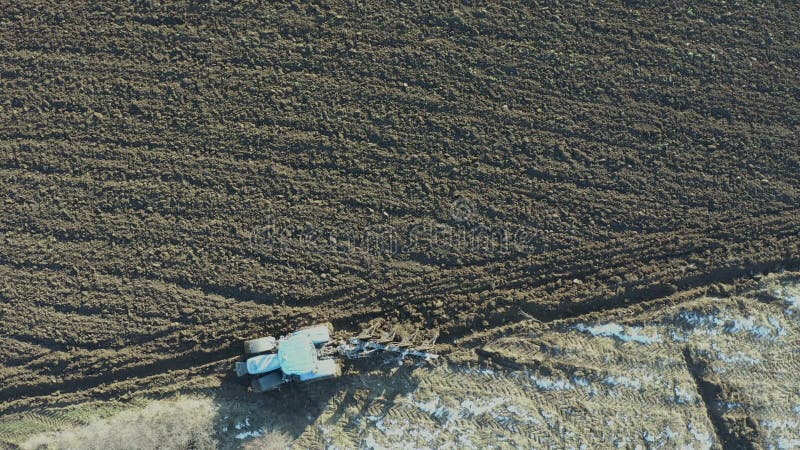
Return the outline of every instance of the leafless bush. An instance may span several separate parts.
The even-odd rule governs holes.
[[[242,445],[242,450],[283,450],[289,448],[292,441],[291,437],[285,433],[277,431],[272,431],[248,441]]]

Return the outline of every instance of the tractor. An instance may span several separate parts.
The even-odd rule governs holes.
[[[432,348],[438,335],[434,333],[421,341],[418,349],[409,348],[416,342],[417,332],[396,341],[397,329],[382,333],[376,339],[375,334],[382,321],[378,321],[356,337],[336,343],[332,339],[333,327],[329,322],[300,329],[277,339],[271,336],[244,341],[244,360],[235,362],[235,373],[240,377],[250,376],[252,390],[260,393],[276,389],[285,383],[296,382],[312,382],[341,376],[341,360],[363,358],[381,352],[396,353],[398,361],[410,355],[428,361],[436,359],[438,355],[425,352],[419,348]]]

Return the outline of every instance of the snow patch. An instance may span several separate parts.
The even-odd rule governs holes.
[[[714,446],[716,442],[713,434],[707,431],[704,432],[700,430],[690,421],[687,426],[688,431],[692,434],[695,440],[704,445],[702,448],[706,449],[710,449]]]
[[[717,357],[724,362],[731,364],[741,363],[752,364],[759,364],[760,360],[746,356],[740,352],[733,356],[725,354],[724,352],[717,352]]]
[[[542,423],[539,420],[535,418],[525,409],[519,406],[515,405],[506,405],[506,410],[515,416],[519,417],[523,421],[527,423],[540,424]]]
[[[727,411],[733,410],[736,409],[742,409],[745,407],[744,403],[738,402],[718,402],[718,403],[722,409],[723,408]]]
[[[477,448],[470,438],[471,433],[472,435],[472,430],[468,430],[470,431],[467,433],[460,434],[458,440],[461,447],[462,448],[477,449]]]
[[[612,386],[623,386],[629,388],[638,390],[642,388],[642,383],[638,380],[622,375],[617,376],[609,376],[604,379],[602,383]]]
[[[773,339],[777,337],[777,334],[771,329],[765,326],[757,324],[756,320],[752,315],[744,318],[735,318],[727,321],[724,330],[728,333],[735,334],[745,332],[749,333],[759,339]]]
[[[423,440],[426,444],[430,444],[436,440],[436,433],[430,430],[413,425],[408,420],[402,421],[394,419],[371,415],[366,418],[374,424],[375,428],[386,436],[394,438],[400,438],[407,436],[416,438],[416,442]],[[371,433],[364,440],[364,447],[378,450],[386,448],[382,446],[377,442]],[[393,448],[404,448],[420,450],[429,448],[431,447],[416,447],[407,442],[391,440]]]
[[[783,429],[788,428],[793,429],[797,428],[800,424],[797,420],[787,419],[780,419],[776,420],[762,420],[761,425],[768,428],[777,429]]]
[[[785,299],[788,305],[786,310],[791,313],[800,312],[800,296],[795,295],[793,296],[787,296]]]
[[[408,394],[409,401],[422,411],[427,413],[437,419],[445,419],[449,420],[449,416],[453,415],[451,410],[444,406],[440,405],[440,398],[435,397],[426,402],[415,401],[413,393]]]
[[[456,367],[453,371],[457,373],[465,374],[470,375],[478,375],[489,376],[491,377],[496,375],[496,372],[492,368],[486,367],[478,367],[474,368],[470,367]]]
[[[242,440],[255,437],[259,437],[263,435],[263,429],[256,429],[258,430],[244,431],[236,434],[235,437],[237,439]],[[234,425],[235,430],[242,430],[250,427],[251,426],[249,417],[245,417],[244,421],[237,421]],[[227,433],[228,427],[226,425],[222,430]]]
[[[250,420],[248,416],[247,418],[245,418],[244,422],[238,421],[234,426],[236,430],[240,430],[242,429],[250,426]]]
[[[581,387],[588,387],[590,386],[590,382],[586,378],[577,376],[573,376],[571,379],[574,384]]]
[[[715,328],[724,323],[724,321],[717,316],[716,313],[712,314],[702,314],[696,311],[682,311],[675,315],[675,321],[688,328]]]
[[[377,442],[371,434],[364,438],[364,446],[366,449],[375,450],[388,450],[388,448],[381,445]]]
[[[800,448],[800,439],[795,439],[781,438],[777,440],[776,446],[771,446],[768,448],[776,448],[782,450],[791,450],[795,449]]]
[[[568,380],[564,379],[557,379],[541,378],[531,373],[530,378],[539,389],[545,391],[560,391],[569,390],[574,388],[572,384]]]
[[[644,333],[642,327],[632,326],[623,327],[622,325],[611,322],[609,323],[588,326],[584,324],[579,324],[574,327],[578,331],[588,333],[594,336],[612,337],[624,342],[635,342],[646,345],[661,342],[660,336],[656,335],[648,335]]]
[[[674,386],[674,398],[677,404],[684,404],[693,403],[696,401],[697,397],[695,393],[687,390],[679,386]]]
[[[470,399],[466,399],[461,402],[462,414],[458,415],[467,417],[471,415],[476,416],[492,411],[498,406],[509,402],[509,398],[499,397],[495,397],[490,399],[476,402]]]
[[[253,431],[248,431],[236,434],[236,439],[243,440],[249,438],[262,436],[263,434],[260,430],[257,430]]]
[[[721,316],[717,313],[709,314],[702,314],[696,311],[682,311],[674,316],[674,322],[678,324],[681,328],[670,330],[670,336],[674,342],[687,342],[691,336],[702,330],[706,336],[715,336],[722,332],[733,335],[747,333],[760,340],[774,340],[786,334],[786,330],[777,318],[771,316],[767,320],[768,324],[760,323],[755,316],[739,317]]]
[[[388,436],[395,436],[393,437],[403,436],[405,433],[405,427],[391,427],[392,423],[390,420],[388,426],[385,419],[380,418],[374,421],[375,427],[384,434]]]

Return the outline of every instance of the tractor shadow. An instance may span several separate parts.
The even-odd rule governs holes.
[[[217,409],[215,432],[220,449],[256,448],[281,441],[291,442],[306,434],[322,433],[336,423],[341,430],[355,432],[361,423],[361,419],[368,416],[383,416],[394,404],[397,399],[414,391],[419,385],[418,378],[412,375],[427,363],[408,358],[402,363],[386,354],[373,357],[343,362],[343,375],[337,378],[310,383],[288,384],[274,391],[259,394],[248,389],[247,383],[232,373],[225,377],[219,389],[212,390]]]

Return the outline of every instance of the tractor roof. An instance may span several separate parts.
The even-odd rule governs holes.
[[[298,375],[311,372],[316,368],[317,358],[317,352],[310,336],[305,333],[295,333],[279,341],[278,354],[282,371],[286,374],[293,375]]]

